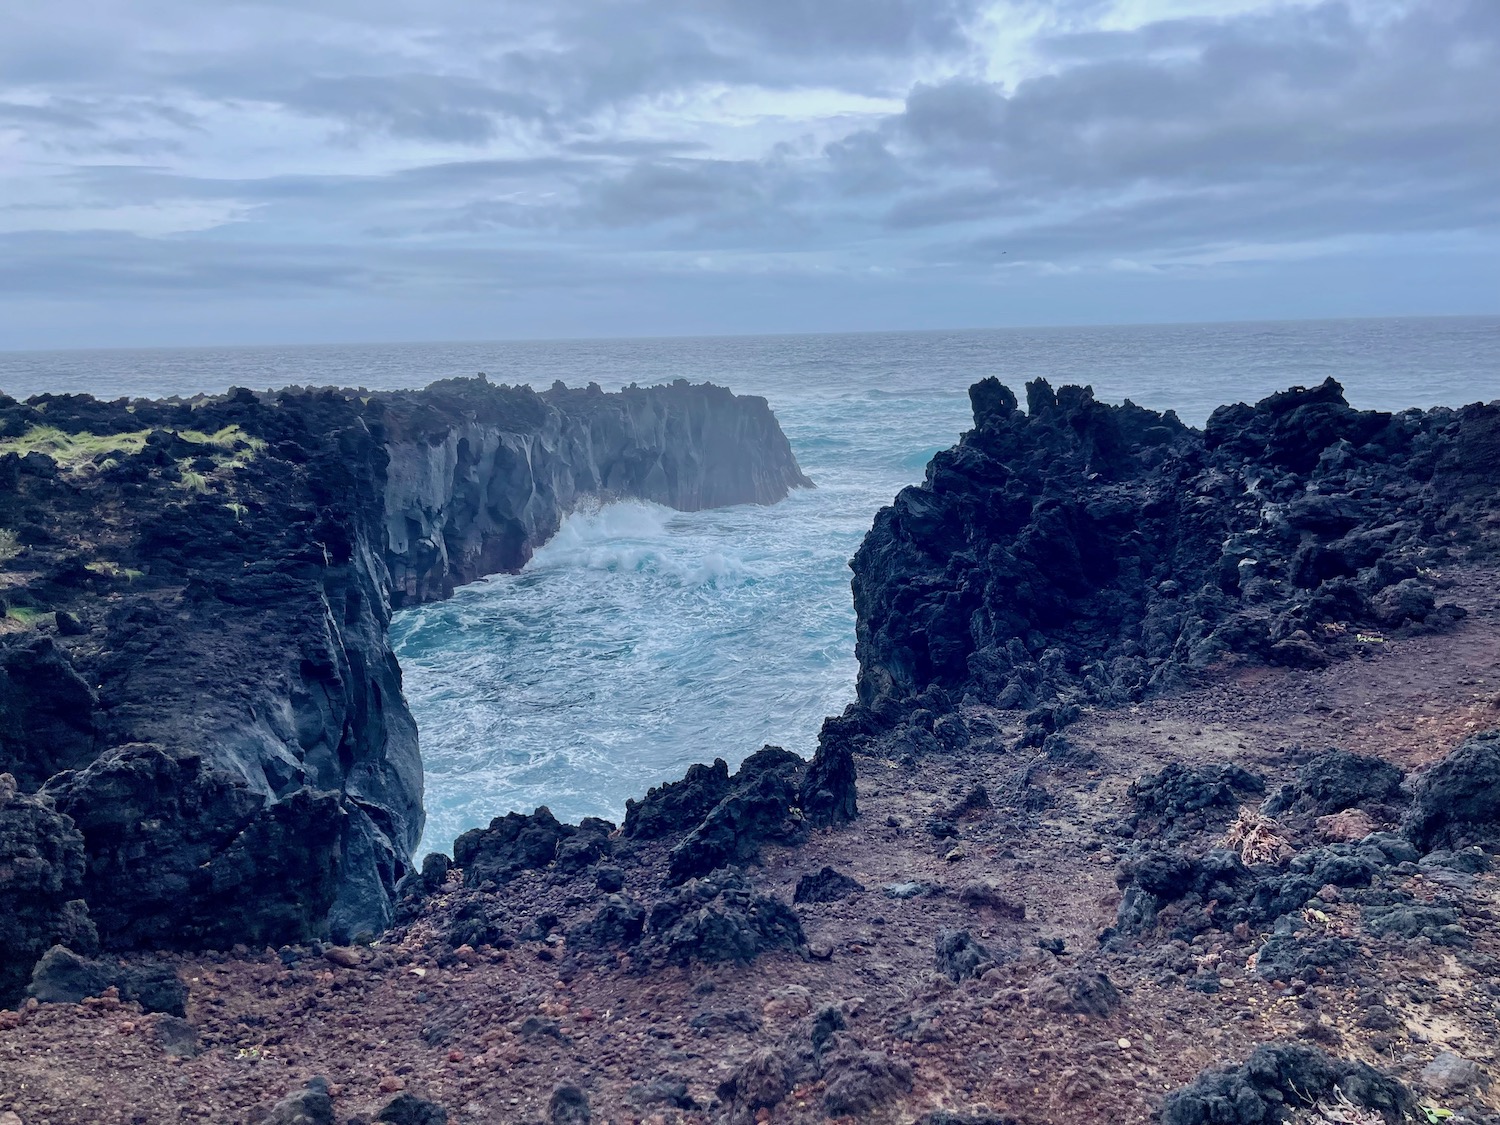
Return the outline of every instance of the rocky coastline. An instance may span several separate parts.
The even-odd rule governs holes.
[[[418,741],[386,634],[393,607],[448,595],[456,584],[520,567],[580,501],[637,497],[683,508],[774,501],[808,484],[766,403],[708,385],[546,392],[492,385],[482,379],[446,380],[419,392],[375,393],[294,389],[264,396],[243,390],[184,402],[101,402],[84,395],[0,401],[0,609],[0,772],[15,779],[0,830],[0,864],[21,863],[23,874],[0,883],[7,928],[0,1002],[15,1000],[35,959],[60,937],[89,950],[216,948],[379,933],[392,922],[394,885],[408,872],[424,818]]]
[[[129,1120],[142,1103],[195,1119],[252,1123],[872,1121],[952,1125],[1101,1120],[1226,1125],[1500,1121],[1500,881],[1490,861],[1500,842],[1500,404],[1388,414],[1354,409],[1333,381],[1218,410],[1202,431],[1141,407],[1098,403],[1087,388],[1027,384],[1024,402],[993,378],[971,389],[975,427],[882,511],[853,561],[859,701],[825,723],[813,761],[767,746],[732,772],[719,760],[630,803],[623,825],[509,813],[411,868],[370,847],[390,914],[317,941],[252,931],[271,917],[302,925],[306,888],[250,906],[233,870],[347,871],[356,831],[318,845],[319,791],[299,784],[218,854],[224,898],[204,900],[204,929],[132,932],[118,896],[172,892],[130,882],[142,854],[137,793],[166,794],[179,810],[233,805],[155,731],[91,764],[76,721],[108,661],[72,685],[41,638],[5,668],[12,716],[29,674],[69,684],[10,752],[16,784],[0,794],[0,866],[11,901],[2,926],[50,926],[55,939],[20,1008],[0,1015],[0,1102],[28,1124]],[[731,424],[707,399],[677,415],[653,392],[520,394],[495,410],[535,409],[519,436],[463,402],[487,390],[463,384],[413,399],[314,398],[329,456],[273,514],[295,528],[324,618],[373,637],[394,598],[437,598],[491,565],[517,566],[578,495],[617,491],[691,507],[734,495],[764,503],[803,481],[762,403]],[[234,631],[298,589],[285,572],[213,603],[229,661],[253,659]],[[734,469],[681,453],[681,435],[731,432],[761,452]],[[55,624],[88,630],[103,589],[84,586]],[[391,696],[380,686],[360,703],[391,740]],[[288,440],[233,413],[205,416],[269,443]],[[391,575],[386,600],[363,604],[362,574]],[[347,471],[372,444],[390,459],[367,478]],[[340,517],[315,501],[325,484],[359,513]],[[654,455],[622,458],[604,434],[625,435]],[[79,896],[93,870],[109,871],[110,886]],[[235,562],[267,555],[269,541],[244,544]],[[96,1079],[127,1083],[129,1107]],[[339,917],[333,876],[321,899]],[[100,946],[162,953],[101,956]],[[321,845],[326,867],[298,858]]]

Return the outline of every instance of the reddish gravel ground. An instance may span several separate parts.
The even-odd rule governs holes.
[[[860,820],[793,850],[771,849],[751,875],[757,889],[790,900],[799,876],[831,864],[867,889],[837,903],[799,905],[811,955],[765,954],[748,967],[647,968],[621,953],[600,963],[571,955],[561,938],[451,953],[437,937],[454,895],[441,895],[398,941],[305,957],[289,969],[272,950],[172,958],[190,991],[187,1015],[201,1038],[197,1055],[182,1059],[163,1049],[160,1017],[108,998],[0,1014],[0,1125],[103,1125],[168,1122],[252,1123],[313,1075],[328,1078],[338,1123],[368,1119],[402,1088],[442,1104],[455,1125],[546,1121],[553,1088],[572,1083],[587,1093],[594,1122],[827,1121],[824,1082],[797,1087],[769,1111],[722,1103],[716,1089],[758,1051],[809,1044],[815,1012],[835,1006],[848,1027],[837,1049],[883,1057],[886,1070],[863,1079],[881,1102],[844,1120],[912,1122],[931,1109],[989,1110],[1020,1122],[1148,1122],[1164,1095],[1212,1064],[1241,1061],[1260,1042],[1299,1039],[1388,1070],[1413,1084],[1438,1051],[1451,1050],[1500,1075],[1500,876],[1489,872],[1456,887],[1406,880],[1417,898],[1456,897],[1473,946],[1465,951],[1363,933],[1355,906],[1330,910],[1320,924],[1359,943],[1358,969],[1345,981],[1266,982],[1247,967],[1266,935],[1209,933],[1192,944],[1160,940],[1116,954],[1098,951],[1119,899],[1114,871],[1127,841],[1111,829],[1130,810],[1129,782],[1170,762],[1233,762],[1264,774],[1271,788],[1290,777],[1297,747],[1335,746],[1387,759],[1410,771],[1431,764],[1471,733],[1500,726],[1500,630],[1494,574],[1473,572],[1449,593],[1471,613],[1454,632],[1364,644],[1361,657],[1318,671],[1231,667],[1201,687],[1130,709],[1090,712],[1067,733],[1088,765],[1036,765],[1030,775],[1056,802],[1038,812],[1016,807],[1028,761],[984,745],[915,764],[873,756],[860,760]],[[1051,1011],[1042,981],[1072,966],[1105,972],[1123,1000],[1108,1017]],[[592,912],[598,900],[532,872],[502,890],[514,917],[556,913],[564,929]],[[958,985],[934,969],[934,938],[942,928],[965,929],[1008,963]],[[624,861],[626,890],[649,900],[664,868],[663,847],[640,847]],[[960,818],[957,838],[934,840],[925,824],[982,782],[995,804]],[[1438,1098],[1469,1122],[1500,1119],[1500,1084]],[[681,1081],[694,1109],[650,1098],[653,1081]],[[934,892],[898,900],[881,888],[916,880]],[[1218,974],[1214,993],[1185,988],[1185,978]],[[993,729],[1014,734],[1014,716],[993,714]],[[1041,948],[1038,939],[1061,939],[1062,955]]]

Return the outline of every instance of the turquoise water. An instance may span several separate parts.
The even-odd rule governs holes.
[[[548,804],[560,817],[621,816],[625,798],[717,755],[735,763],[768,740],[808,755],[822,719],[851,700],[855,668],[847,563],[877,510],[969,425],[967,386],[992,373],[1019,390],[1028,377],[1091,383],[1100,398],[1175,410],[1198,425],[1214,406],[1334,375],[1356,405],[1388,409],[1500,399],[1500,317],[785,337],[0,354],[0,388],[13,395],[77,389],[106,395],[167,394],[301,383],[398,387],[483,370],[495,381],[619,385],[675,379],[709,380],[768,397],[815,489],[796,492],[783,504],[684,514],[638,503],[576,513],[522,573],[478,582],[449,601],[399,613],[392,634],[421,737],[427,776],[428,848],[446,848],[457,833],[509,810]]]

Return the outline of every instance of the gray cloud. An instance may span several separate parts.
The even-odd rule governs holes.
[[[1465,238],[1492,239],[1500,225],[1500,11],[1494,0],[1265,1],[1240,15],[1121,20],[1114,0],[565,0],[552,4],[435,0],[418,10],[400,0],[264,0],[208,8],[182,0],[134,0],[79,23],[39,5],[21,11],[0,46],[0,140],[20,163],[0,186],[0,231],[7,231],[0,284],[14,299],[106,300],[113,294],[423,294],[531,284],[578,292],[696,271],[703,302],[731,275],[911,279],[926,286],[991,284],[1020,270],[1106,274],[1121,262],[1211,274],[1214,263],[1367,254],[1391,239],[1423,239],[1438,261]]]

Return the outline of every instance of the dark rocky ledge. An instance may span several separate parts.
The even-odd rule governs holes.
[[[1334,381],[1216,410],[1202,431],[1186,427],[1172,414],[1096,402],[1089,388],[1028,383],[1026,413],[1008,388],[989,378],[971,388],[975,425],[956,446],[933,457],[924,484],[907,488],[882,512],[853,560],[860,709],[847,720],[884,727],[915,714],[921,740],[937,745],[963,737],[951,712],[966,696],[1007,709],[1033,710],[1037,742],[1076,712],[1070,705],[1127,703],[1184,684],[1205,670],[1240,661],[1316,668],[1399,634],[1446,628],[1463,612],[1443,599],[1450,566],[1493,556],[1500,529],[1500,404],[1386,413],[1354,409]]]
[[[521,566],[581,499],[642,498],[685,509],[774,501],[807,484],[766,402],[709,385],[537,392],[453,379],[419,392],[375,393],[297,389],[175,401],[101,402],[87,396],[40,396],[22,404],[0,395],[0,774],[15,777],[0,787],[0,915],[6,922],[0,1004],[12,997],[35,958],[58,938],[115,949],[252,945],[383,930],[422,828],[422,777],[415,730],[386,634],[392,606],[446,596],[459,583]]]

